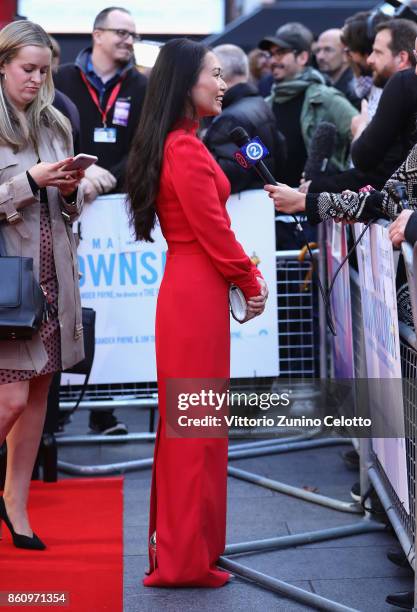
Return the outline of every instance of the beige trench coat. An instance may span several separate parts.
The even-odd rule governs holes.
[[[58,314],[61,336],[61,354],[63,370],[82,360],[84,353],[76,246],[71,224],[80,214],[83,201],[82,188],[78,189],[77,201],[72,205],[68,205],[55,187],[48,187],[47,191],[52,233],[54,258],[59,287],[58,304]],[[19,255],[33,258],[35,275],[39,280],[40,236],[40,210],[39,193],[34,197],[25,172],[37,163],[38,156],[32,146],[16,153],[9,147],[0,145],[0,221],[8,255]],[[30,341],[0,341],[0,369],[33,370],[39,373],[47,362],[47,354],[38,332]],[[38,145],[39,159],[46,162],[56,162],[69,156],[73,153],[49,128],[43,128],[41,141]],[[70,219],[64,219],[62,210],[69,214]]]

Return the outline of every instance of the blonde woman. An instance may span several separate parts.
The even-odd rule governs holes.
[[[54,372],[72,365],[83,359],[83,343],[75,243],[70,224],[79,214],[82,204],[82,192],[78,185],[83,173],[63,169],[71,159],[72,151],[71,131],[66,119],[52,105],[54,91],[51,73],[52,46],[49,37],[40,26],[27,21],[17,21],[0,30],[0,223],[8,254],[33,257],[35,273],[44,290],[49,306],[49,318],[29,341],[0,341],[0,443],[7,441],[7,471],[3,495],[0,499],[0,526],[3,521],[10,531],[15,547],[43,550],[46,546],[32,531],[27,511],[29,485],[44,423],[49,386]]]

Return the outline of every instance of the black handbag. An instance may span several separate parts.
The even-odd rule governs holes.
[[[82,319],[84,343],[84,352],[85,356],[83,360],[64,371],[68,373],[89,375],[91,371],[93,363],[95,351],[95,327],[96,311],[91,308],[82,307]]]
[[[0,340],[29,340],[38,331],[47,312],[47,303],[43,292],[33,273],[33,258],[28,257],[8,256],[3,235],[0,227]]]

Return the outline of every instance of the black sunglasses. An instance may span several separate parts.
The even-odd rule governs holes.
[[[141,36],[135,32],[127,31],[129,30],[110,28],[105,28],[99,27],[95,29],[97,30],[104,31],[110,31],[115,33],[121,40],[125,40],[131,36],[134,42],[137,42],[141,40]]]

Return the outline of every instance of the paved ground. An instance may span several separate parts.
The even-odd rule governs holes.
[[[391,564],[386,557],[387,550],[397,546],[395,537],[389,532],[362,535],[307,545],[280,551],[272,551],[232,557],[241,563],[295,585],[364,612],[387,612],[397,610],[385,604],[385,596],[391,592],[413,589],[413,579],[410,573]],[[275,611],[286,612],[312,609],[264,589],[238,577],[221,589],[144,589],[141,581],[147,562],[147,530],[150,477],[150,470],[125,473],[125,489],[124,612],[185,612],[197,610],[201,612]],[[331,510],[265,489],[233,478],[229,478],[228,497],[227,542],[232,543],[254,539],[260,539],[349,524],[362,520],[357,516]],[[297,486],[315,487],[319,493],[350,502],[349,490],[357,478],[356,472],[347,471],[340,457],[345,447],[341,446],[234,461],[231,465]],[[152,456],[152,444],[129,444],[62,447],[59,452],[60,459],[80,464],[90,465]],[[130,431],[147,431],[147,414],[135,409],[118,411],[119,417],[129,423]],[[87,412],[79,412],[67,428],[67,433],[87,433]]]

